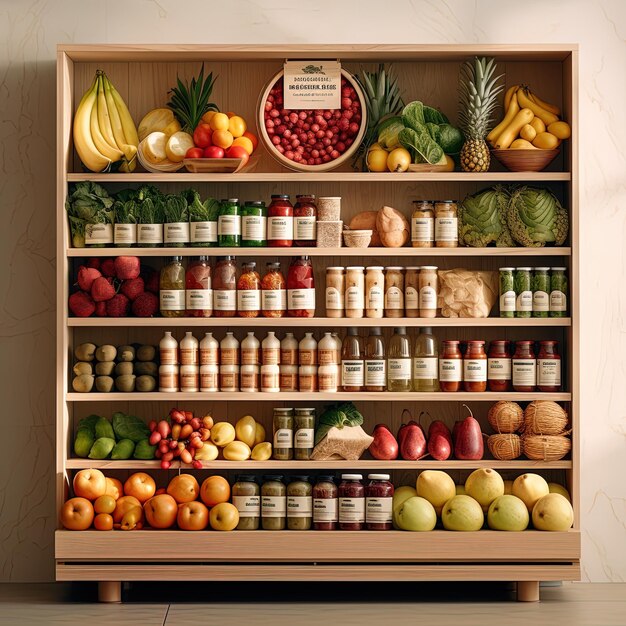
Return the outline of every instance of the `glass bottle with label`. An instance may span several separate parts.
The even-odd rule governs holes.
[[[516,318],[530,318],[532,315],[532,307],[533,299],[531,285],[531,267],[520,267],[515,270],[514,279],[515,292],[516,296],[515,315]]]
[[[365,489],[366,503],[366,522],[367,530],[392,530],[393,526],[392,519],[392,503],[394,491],[394,487],[390,480],[390,474],[368,474],[369,482]]]
[[[294,459],[299,460],[309,460],[314,447],[315,423],[315,408],[295,408],[294,423]]]
[[[315,288],[313,267],[309,256],[300,256],[293,259],[288,270],[287,283],[287,308],[289,317],[313,317],[315,314],[316,303],[315,302]]]
[[[536,360],[534,350],[534,341],[526,340],[516,342],[515,351],[512,362],[512,384],[514,391],[527,393],[534,392],[536,385]]]
[[[362,483],[362,474],[343,474],[341,477],[341,482],[338,488],[339,523],[338,525],[340,530],[362,530],[365,525],[365,489]]]
[[[514,277],[514,268],[510,267],[499,268],[499,301],[500,317],[505,318],[511,318],[515,317],[516,305],[516,295]]]
[[[225,199],[220,202],[220,207],[218,219],[218,247],[239,247],[241,243],[241,223],[240,204],[238,199],[234,198],[230,199]]]
[[[558,352],[558,342],[553,340],[541,340],[537,361],[537,386],[539,391],[549,393],[559,392],[562,388],[561,367],[561,358]]]
[[[162,316],[171,318],[178,317],[184,317],[186,313],[185,294],[185,272],[182,262],[182,257],[178,256],[170,257],[169,263],[161,269],[160,278],[160,311]]]
[[[463,366],[462,355],[459,346],[460,342],[457,340],[444,340],[442,343],[442,352],[439,361],[439,385],[442,392],[457,392],[461,389],[463,377]]]
[[[532,314],[534,318],[545,318],[549,317],[550,301],[550,280],[548,267],[538,267],[534,269],[531,283],[533,295]]]
[[[219,257],[213,275],[213,308],[215,317],[235,317],[237,312],[237,270],[234,256],[227,256],[225,257]]]
[[[370,266],[366,268],[365,287],[365,315],[369,318],[382,318],[384,313],[384,304],[385,282],[383,270],[383,266]]]
[[[178,348],[178,342],[172,335],[171,331],[165,331],[163,336],[159,343],[160,363],[163,365],[178,365],[179,361]]]
[[[179,356],[181,365],[199,365],[199,341],[194,337],[192,332],[187,331],[182,339],[181,339],[179,347]]]
[[[298,365],[298,350],[299,344],[292,332],[287,332],[280,344],[280,365]]]
[[[458,247],[458,232],[457,203],[453,200],[445,200],[441,201],[435,201],[434,206],[435,219],[434,234],[436,247]]]
[[[299,365],[316,365],[318,360],[317,352],[318,350],[318,343],[313,336],[313,332],[307,332],[302,340],[300,340],[298,347],[298,359]]]
[[[270,262],[266,264],[267,269],[266,273],[261,282],[261,311],[263,316],[269,318],[279,318],[285,316],[287,307],[286,286],[286,282],[278,262]]]
[[[237,313],[239,317],[253,318],[258,317],[261,307],[261,280],[256,268],[256,263],[252,261],[242,264],[242,272],[237,283]]]
[[[269,247],[292,247],[294,236],[293,220],[293,207],[289,199],[289,195],[279,194],[275,194],[271,196],[271,202],[268,208],[267,235],[267,239]]]
[[[339,364],[341,363],[341,356],[343,344],[342,340],[339,337],[337,332],[333,332],[331,335],[334,341],[335,341],[336,359],[336,363]]]
[[[273,413],[273,458],[277,460],[289,460],[293,459],[293,441],[294,413],[292,408],[275,407]]]
[[[294,219],[294,245],[302,247],[315,247],[316,243],[317,231],[316,229],[317,209],[315,201],[315,195],[297,195],[293,211]]]
[[[485,392],[487,388],[487,356],[484,350],[485,341],[479,340],[467,341],[467,348],[464,356],[463,365],[464,392]]]
[[[345,309],[346,317],[351,318],[362,318],[364,314],[365,298],[365,279],[363,266],[351,266],[346,267],[345,292]]]
[[[317,343],[317,358],[320,365],[325,364],[336,364],[337,362],[336,348],[334,340],[330,332],[325,332],[323,338]]]
[[[185,282],[186,292],[186,307],[187,315],[191,317],[211,317],[213,310],[213,295],[211,277],[211,268],[208,263],[208,256],[201,256],[195,259],[192,258],[187,268]]]
[[[432,318],[437,316],[438,275],[436,266],[422,266],[419,276],[419,309],[420,317],[425,318]]]
[[[264,202],[260,201],[247,201],[241,211],[241,247],[263,247],[267,246],[266,233],[267,210]]]
[[[312,491],[312,486],[308,476],[293,476],[287,487],[287,526],[288,530],[310,530],[312,525],[313,506]]]
[[[235,530],[258,530],[261,516],[261,503],[260,488],[254,475],[240,475],[236,477],[236,481],[232,488],[232,504],[237,508],[239,515],[239,522]]]
[[[343,340],[341,354],[341,383],[342,391],[347,392],[358,392],[362,391],[364,384],[364,355],[362,339],[358,334],[358,329],[352,327],[348,328],[346,336]]]
[[[419,307],[419,286],[420,266],[412,266],[406,268],[406,271],[404,283],[404,294],[405,316],[411,318],[416,318],[420,316]]]
[[[436,392],[439,390],[438,377],[438,348],[437,341],[432,332],[432,328],[424,327],[420,331],[415,340],[415,344],[413,354],[413,390],[417,392]]]
[[[387,382],[385,344],[380,327],[375,327],[370,329],[365,345],[364,382],[365,391],[370,392],[381,392],[385,391]]]
[[[387,356],[387,391],[394,392],[409,392],[412,390],[411,369],[411,345],[410,338],[407,336],[405,327],[396,327],[388,345]]]
[[[240,353],[241,357],[241,365],[258,365],[260,361],[260,343],[253,331],[248,331],[246,337],[242,340]]]
[[[567,308],[568,286],[565,267],[551,267],[550,286],[550,317],[565,317],[567,314]]]
[[[510,342],[505,340],[495,340],[490,342],[489,346],[487,372],[488,384],[489,391],[496,392],[503,392],[510,391],[511,383],[511,370],[512,364],[511,355],[509,347]]]
[[[213,364],[217,365],[219,362],[219,343],[213,336],[213,332],[206,332],[204,338],[200,341],[199,350],[200,364],[203,365]]]
[[[404,316],[404,284],[403,267],[393,266],[389,266],[385,268],[385,284],[384,307],[385,317],[398,318]]]
[[[317,477],[317,481],[313,488],[313,530],[335,530],[338,519],[338,491],[337,486],[334,481],[334,477],[330,475],[321,475]]]
[[[262,349],[262,365],[279,365],[280,363],[281,342],[275,335],[275,331],[269,331],[263,340],[261,345]]]
[[[261,522],[263,530],[284,530],[286,525],[286,489],[282,475],[267,475],[263,477],[264,482],[261,488]]]
[[[336,318],[340,318],[344,316],[345,277],[344,267],[338,266],[326,268],[326,289],[325,293],[326,309],[326,313],[327,317]]]
[[[220,348],[219,361],[221,365],[239,365],[240,353],[240,342],[234,337],[234,333],[232,331],[228,331],[220,343]]]
[[[433,247],[434,243],[434,211],[432,202],[423,200],[415,200],[413,203],[413,212],[411,220],[411,241],[413,247]]]

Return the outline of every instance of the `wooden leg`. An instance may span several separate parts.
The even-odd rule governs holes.
[[[98,583],[98,598],[99,602],[114,603],[121,603],[121,587],[122,585],[120,581],[103,581]]]
[[[521,581],[517,583],[517,601],[522,602],[537,602],[540,600],[539,587],[539,581]]]

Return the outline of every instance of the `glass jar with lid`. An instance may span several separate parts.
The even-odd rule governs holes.
[[[487,388],[487,356],[484,350],[485,341],[479,340],[467,341],[467,347],[463,361],[463,370],[464,390],[467,392],[485,392]]]
[[[385,285],[384,304],[385,316],[392,318],[404,317],[404,282],[403,267],[395,266],[389,266],[385,268]]]
[[[539,391],[549,393],[553,393],[561,391],[562,387],[561,376],[561,358],[558,352],[558,342],[553,340],[541,340],[537,361],[537,386]]]
[[[256,262],[250,261],[242,264],[242,271],[237,284],[237,312],[239,317],[253,318],[258,317],[261,307],[261,280],[259,274],[256,270]]]
[[[411,241],[413,247],[434,247],[434,209],[432,201],[420,200],[415,200],[413,203],[413,212],[411,220]]]
[[[286,282],[281,270],[280,262],[268,262],[266,265],[267,270],[261,282],[261,311],[263,316],[267,318],[279,318],[285,316],[287,307],[286,286]]]
[[[552,267],[550,277],[550,317],[565,317],[567,314],[567,308],[568,286],[565,267]]]
[[[392,503],[394,491],[394,487],[390,480],[390,474],[369,474],[368,477],[369,482],[365,489],[366,503],[366,520],[367,530],[390,530],[393,528],[392,519]]]
[[[184,317],[186,313],[185,290],[185,270],[182,264],[182,256],[174,256],[169,259],[169,263],[161,269],[159,286],[160,302],[160,311],[162,316],[171,318],[178,317]]]
[[[289,267],[287,279],[287,313],[289,317],[313,317],[315,314],[315,294],[314,273],[312,263],[309,256],[302,256],[298,257],[294,257]]]
[[[286,488],[282,475],[267,475],[263,477],[263,484],[261,488],[261,520],[263,530],[284,530],[286,525]]]
[[[292,408],[275,407],[273,411],[273,458],[276,460],[289,460],[293,459],[293,439],[294,413]]]
[[[415,341],[413,356],[413,366],[412,370],[413,382],[413,390],[417,392],[436,392],[439,390],[438,377],[438,350],[437,341],[430,327],[421,327]]]
[[[237,198],[225,199],[220,202],[220,206],[218,220],[218,247],[239,247],[241,243],[241,221],[240,204]]]
[[[237,508],[239,515],[239,522],[235,530],[258,530],[261,516],[261,501],[260,488],[254,475],[240,475],[236,477],[236,481],[232,488],[232,504]]]
[[[326,300],[326,313],[327,317],[336,318],[340,318],[344,316],[345,273],[343,266],[334,266],[326,268],[326,290],[325,294]]]
[[[213,274],[213,308],[215,317],[235,317],[237,312],[237,269],[234,256],[226,256],[224,257],[219,257]]]
[[[420,266],[412,266],[406,267],[406,271],[404,283],[404,294],[405,316],[411,318],[415,318],[419,317],[419,286]]]
[[[338,519],[338,488],[334,481],[334,477],[330,475],[321,475],[317,477],[317,481],[313,488],[313,530],[335,530]]]
[[[368,392],[381,392],[385,391],[387,382],[385,342],[380,327],[375,327],[370,329],[365,345],[364,376],[364,390]]]
[[[341,351],[341,387],[343,392],[358,392],[362,391],[364,384],[364,356],[363,343],[361,338],[358,334],[358,329],[350,326],[343,341]]]
[[[338,488],[339,524],[339,530],[362,530],[365,525],[365,489],[362,483],[362,474],[343,474],[341,477],[341,482]]]
[[[516,297],[515,318],[530,318],[532,314],[533,299],[532,292],[531,267],[519,267],[515,270],[514,277],[514,282]]]
[[[512,384],[514,391],[519,392],[530,393],[535,391],[536,383],[536,360],[534,350],[534,341],[528,340],[516,341],[515,351],[512,361]]]
[[[435,233],[434,234],[436,247],[448,247],[446,248],[458,247],[458,232],[457,203],[453,200],[440,200],[434,202],[435,226],[434,225]]]
[[[294,459],[299,460],[309,460],[314,447],[315,425],[315,408],[295,408],[294,423]]]
[[[266,234],[267,209],[264,202],[260,201],[246,201],[241,211],[241,247],[265,247],[267,243]]]
[[[296,203],[293,208],[294,222],[294,245],[302,247],[315,247],[317,234],[316,228],[317,210],[315,199],[315,195],[308,194],[306,195],[296,195]]]
[[[187,315],[191,317],[211,317],[213,312],[213,294],[211,280],[211,268],[208,262],[208,256],[201,256],[194,259],[191,259],[186,271],[185,280],[185,294]]]
[[[550,301],[550,280],[548,267],[538,267],[534,269],[531,283],[533,295],[532,314],[534,318],[545,318],[549,317]]]
[[[313,506],[312,487],[309,476],[304,476],[295,475],[291,479],[287,487],[287,526],[288,530],[310,530],[312,525]]]
[[[437,266],[422,266],[419,276],[419,311],[420,317],[427,318],[436,317],[437,311],[438,277]]]
[[[509,347],[510,342],[506,340],[492,340],[489,345],[487,373],[489,391],[496,392],[503,392],[510,391],[511,383],[511,355]]]
[[[292,247],[294,230],[293,225],[293,206],[290,201],[289,195],[281,194],[273,194],[271,197],[271,202],[268,208],[267,233],[267,240],[269,247]]]
[[[412,388],[411,363],[411,343],[406,331],[406,327],[397,327],[389,341],[387,353],[387,391],[394,392],[410,392]]]
[[[350,266],[346,268],[345,291],[345,313],[347,318],[362,318],[364,314],[365,300],[365,279],[363,266]]]
[[[369,318],[382,318],[384,313],[384,306],[385,280],[382,266],[370,266],[366,268],[365,285],[365,315]]]
[[[503,267],[499,269],[499,301],[500,317],[505,318],[511,318],[515,317],[516,303],[516,296],[514,278],[514,267]]]
[[[439,385],[442,392],[458,392],[461,388],[463,377],[463,369],[462,354],[459,347],[460,342],[457,340],[444,340],[442,343],[442,352],[439,361]]]

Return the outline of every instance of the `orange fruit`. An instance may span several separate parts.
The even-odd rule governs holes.
[[[223,149],[228,149],[233,143],[234,139],[232,134],[227,130],[215,130],[212,135],[212,139],[213,145],[219,147]]]
[[[106,477],[106,485],[107,483],[105,494],[108,495],[112,495],[114,498],[116,500],[123,495],[123,486],[120,480],[115,478]]]
[[[209,124],[212,118],[217,112],[218,111],[208,111],[201,117],[202,122]]]
[[[100,514],[112,514],[116,507],[116,502],[115,498],[111,495],[106,495],[106,494],[97,498],[94,504],[95,513]]]
[[[241,137],[247,129],[247,125],[245,121],[241,116],[234,115],[230,117],[228,131],[236,138]]]
[[[113,529],[113,519],[111,515],[107,513],[101,513],[95,516],[94,523],[94,527],[98,530],[104,531]]]
[[[233,140],[232,146],[239,146],[245,149],[249,156],[251,155],[254,149],[252,141],[248,138],[244,136],[240,136]]]
[[[249,138],[253,145],[253,150],[256,150],[258,146],[258,138],[253,133],[248,130],[247,129],[245,133],[244,131],[243,137]]]
[[[227,111],[226,114],[227,115],[229,119],[235,116],[236,114],[235,112],[231,111]]]
[[[220,130],[224,131],[228,130],[229,124],[229,118],[225,113],[217,112],[211,117],[209,123],[211,127],[214,131]]]

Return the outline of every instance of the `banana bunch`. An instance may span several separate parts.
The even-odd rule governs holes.
[[[494,149],[553,149],[559,146],[561,141],[571,136],[571,127],[559,117],[561,112],[558,107],[542,100],[525,85],[514,85],[505,92],[504,105],[505,115],[501,122],[487,135],[487,140]]]
[[[94,172],[117,170],[124,172],[131,172],[135,169],[137,149],[139,143],[137,131],[133,120],[125,103],[120,95],[110,82],[103,71],[97,70],[93,83],[81,100],[75,113],[73,125],[73,135],[74,145],[81,160],[87,169]]]

